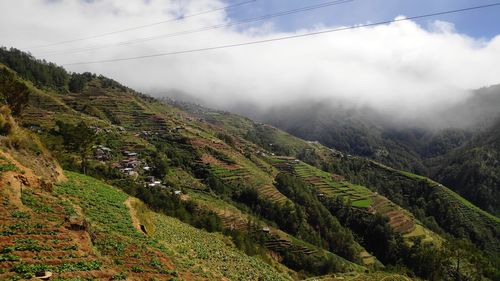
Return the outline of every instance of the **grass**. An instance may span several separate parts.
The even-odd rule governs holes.
[[[361,208],[366,208],[370,207],[373,202],[372,200],[364,199],[362,200],[357,200],[352,202],[352,206],[354,207]]]
[[[10,171],[19,171],[19,168],[8,160],[8,159],[2,156],[0,156],[0,173]]]

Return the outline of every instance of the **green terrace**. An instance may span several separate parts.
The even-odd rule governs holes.
[[[293,161],[293,169],[296,174],[312,185],[317,188],[318,194],[323,194],[330,197],[340,197],[350,201],[353,207],[362,208],[369,208],[373,203],[373,199],[376,195],[368,189],[359,185],[355,185],[345,181],[338,181],[334,180],[333,175],[329,173],[320,170],[303,162],[297,162]]]
[[[191,200],[216,213],[220,218],[225,228],[230,229],[234,229],[242,231],[259,232],[265,233],[264,246],[271,251],[279,253],[287,253],[302,254],[308,256],[315,256],[319,258],[327,256],[335,260],[342,265],[344,269],[348,271],[365,269],[334,254],[297,238],[287,233],[282,231],[273,223],[267,222],[252,215],[246,214],[227,202],[196,191],[191,191],[189,194]],[[280,193],[287,201],[286,197]],[[368,257],[374,259],[371,255]]]
[[[247,170],[243,169],[244,168],[231,169],[227,169],[219,167],[212,167],[211,170],[217,177],[224,181],[229,181],[244,180],[250,177],[250,175]]]
[[[288,157],[271,157],[269,161],[273,164],[274,167],[284,172],[294,173],[315,188],[317,196],[325,196],[331,198],[343,198],[346,204],[350,204],[353,207],[368,211],[372,213],[377,213],[382,215],[389,219],[389,225],[396,231],[411,236],[417,236],[412,232],[417,231],[417,225],[409,214],[392,202],[363,186],[350,183],[346,181],[341,177],[323,171],[296,159]],[[425,239],[426,237],[418,235]]]

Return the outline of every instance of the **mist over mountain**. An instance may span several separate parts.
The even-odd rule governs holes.
[[[367,107],[351,107],[330,101],[318,101],[304,100],[273,107],[267,110],[251,110],[251,107],[235,106],[230,109],[259,121],[271,124],[301,138],[321,143],[344,152],[370,158],[400,169],[410,170],[420,174],[428,175],[446,183],[480,206],[494,213],[498,213],[500,207],[498,198],[500,190],[496,184],[499,174],[495,167],[498,163],[494,161],[485,167],[472,159],[495,159],[495,136],[499,137],[498,128],[500,121],[500,85],[474,90],[470,97],[456,104],[437,109],[431,113],[425,112],[413,118],[408,118]],[[467,173],[476,173],[476,177]],[[476,155],[468,159],[465,155],[471,156]]]
[[[435,111],[461,102],[471,95],[471,90],[499,83],[500,36],[490,38],[472,37],[457,30],[452,22],[432,18],[427,21],[402,21],[376,26],[359,28],[299,39],[280,42],[177,56],[161,56],[144,60],[132,60],[115,63],[68,65],[70,71],[100,73],[145,92],[153,92],[160,95],[173,89],[184,92],[212,107],[229,109],[233,108],[254,105],[263,110],[295,102],[332,100],[344,107],[371,108],[397,118],[418,119],[423,116],[430,116]],[[66,39],[83,38],[106,25],[111,30],[146,22],[154,22],[223,7],[228,4],[218,0],[191,1],[155,0],[140,4],[113,0],[101,1],[41,1],[32,3],[28,0],[0,3],[2,11],[13,11],[0,16],[0,24],[14,30],[29,30],[30,34],[22,34],[3,29],[0,33],[3,45],[30,48]],[[137,55],[164,53],[209,47],[231,43],[241,43],[345,27],[349,25],[316,23],[297,30],[281,30],[270,22],[259,22],[249,25],[225,26],[245,19],[231,17],[231,12],[221,9],[214,12],[180,21],[101,38],[33,49],[32,53],[38,57],[61,64],[125,58]],[[209,26],[224,26],[206,32],[199,32],[184,36],[159,38],[140,42],[146,38],[195,30]],[[332,7],[331,13],[340,14],[362,4],[348,3]],[[386,20],[403,18],[416,12],[410,10],[405,14],[395,14]],[[355,25],[371,22],[366,19],[349,23]],[[25,15],[23,21],[16,19],[19,13]],[[64,18],[53,17],[53,13]]]

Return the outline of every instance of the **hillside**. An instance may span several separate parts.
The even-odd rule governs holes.
[[[366,107],[343,107],[332,101],[313,102],[309,101],[274,107],[255,116],[259,121],[271,124],[296,136],[311,141],[318,141],[327,146],[349,154],[365,157],[395,168],[409,171],[427,176],[444,183],[458,193],[482,208],[495,214],[499,212],[499,203],[498,175],[493,169],[490,171],[475,161],[471,163],[458,162],[457,158],[467,155],[473,159],[488,159],[497,162],[499,158],[485,151],[493,151],[494,147],[484,144],[490,142],[497,131],[494,123],[498,123],[500,103],[500,86],[497,85],[473,91],[469,98],[458,104],[430,113],[425,113],[420,117],[426,120],[402,120]],[[453,163],[453,171],[439,169]],[[471,175],[465,179],[458,176],[461,174]]]
[[[463,146],[450,152],[443,156],[428,161],[432,177],[446,185],[452,187],[455,191],[473,202],[480,202],[480,206],[496,215],[499,215],[500,188],[500,119],[496,124],[490,127],[476,136],[469,142]]]
[[[2,93],[9,93],[17,89],[12,82],[30,97],[19,102],[20,106],[14,117],[23,126],[19,130],[31,136],[67,170],[68,182],[57,184],[52,191],[32,190],[53,206],[59,198],[72,204],[79,219],[89,221],[90,229],[84,229],[91,238],[83,245],[93,245],[98,254],[89,250],[85,254],[93,264],[87,268],[94,278],[108,278],[117,273],[139,278],[139,273],[188,279],[258,280],[264,276],[270,280],[297,279],[334,274],[375,280],[401,277],[395,273],[384,272],[386,267],[398,268],[401,275],[439,280],[454,276],[482,275],[494,280],[498,250],[498,219],[436,183],[360,158],[349,156],[316,143],[301,140],[273,127],[233,114],[169,100],[157,100],[130,89],[108,78],[88,73],[69,73],[54,65],[41,62],[21,52],[3,50],[3,63],[12,68],[2,67],[9,83],[3,84]],[[53,220],[56,226],[65,221],[64,210],[49,206],[55,213]],[[464,244],[471,250],[457,260],[455,248]],[[50,263],[46,269],[62,274],[63,270]],[[454,265],[461,260],[466,265],[455,271]],[[31,169],[44,171],[36,162]],[[107,223],[111,215],[116,225]],[[26,275],[34,272],[28,265]],[[484,252],[487,259],[479,259]]]
[[[51,272],[59,280],[71,280],[76,277],[100,280],[148,280],[152,278],[163,280],[174,280],[178,277],[184,280],[219,279],[224,277],[234,280],[242,279],[247,280],[265,276],[267,280],[289,280],[286,274],[280,274],[270,266],[256,258],[249,257],[235,248],[230,240],[220,235],[207,235],[203,232],[167,216],[147,211],[154,219],[151,225],[154,235],[150,238],[133,226],[134,216],[131,216],[132,209],[127,208],[128,195],[116,189],[89,177],[67,172],[67,182],[56,184],[52,190],[43,189],[39,184],[24,181],[18,185],[3,185],[2,192],[3,203],[1,209],[3,217],[2,232],[2,258],[0,279],[17,280],[16,276],[27,278],[39,272]],[[13,171],[2,173],[2,182],[9,178],[25,178]],[[193,253],[189,257],[184,254],[186,250]],[[32,171],[23,167],[26,175]],[[209,264],[206,256],[210,255]]]

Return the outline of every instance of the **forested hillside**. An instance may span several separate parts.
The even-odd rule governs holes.
[[[473,202],[478,202],[478,205],[498,216],[500,207],[500,118],[495,124],[473,138],[470,142],[459,148],[451,151],[445,155],[428,161],[428,165],[431,169],[431,176],[447,186],[454,187],[455,191]]]
[[[231,113],[209,109],[194,104],[155,99],[128,88],[108,78],[89,73],[69,73],[58,66],[41,61],[19,51],[2,49],[0,59],[2,104],[7,108],[19,108],[11,113],[5,108],[2,126],[3,145],[15,152],[23,148],[11,140],[35,139],[41,150],[54,157],[67,172],[68,182],[56,182],[54,189],[38,190],[37,184],[31,187],[36,198],[22,203],[33,210],[22,216],[26,221],[31,217],[42,220],[45,213],[53,214],[52,226],[65,234],[64,221],[70,219],[71,211],[55,207],[59,199],[73,206],[80,219],[88,220],[84,230],[90,237],[84,241],[86,259],[77,265],[60,266],[44,256],[46,249],[40,249],[41,261],[32,257],[33,248],[12,248],[20,229],[10,224],[2,232],[2,271],[7,276],[30,276],[38,271],[52,271],[62,278],[81,276],[96,278],[138,278],[142,272],[156,278],[255,280],[305,279],[314,276],[337,279],[350,276],[374,280],[420,278],[434,280],[448,280],[482,277],[494,280],[498,279],[499,220],[438,183],[423,177],[392,169],[366,159],[351,156],[317,143],[304,141],[275,128]],[[18,123],[23,134],[13,134],[11,128]],[[42,165],[32,165],[34,170],[40,170],[40,176],[53,173],[43,173]],[[105,224],[112,213],[116,224]],[[47,208],[36,204],[37,199],[47,203]],[[11,174],[17,169],[6,163]],[[25,149],[32,151],[34,145],[25,145]],[[126,205],[132,213],[128,217]]]
[[[499,159],[495,150],[494,140],[500,120],[500,85],[474,91],[467,100],[429,116],[425,112],[421,118],[431,118],[427,123],[394,120],[391,116],[382,114],[370,108],[349,108],[338,106],[328,101],[319,103],[309,102],[275,107],[257,117],[260,121],[272,124],[298,137],[313,141],[318,141],[327,146],[350,154],[369,158],[395,168],[411,171],[441,181],[464,197],[486,210],[498,215],[500,208],[498,181],[498,171],[495,166]],[[471,161],[458,161],[460,160],[471,159]]]

